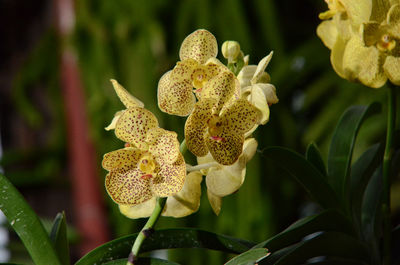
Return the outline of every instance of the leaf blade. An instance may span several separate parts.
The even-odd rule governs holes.
[[[255,248],[247,251],[235,257],[228,261],[225,265],[237,265],[250,264],[254,264],[261,259],[268,256],[271,253],[265,248]]]
[[[58,213],[53,223],[52,229],[50,233],[50,238],[53,243],[55,249],[60,260],[63,265],[68,265],[70,264],[70,260],[69,247],[67,236],[67,229],[65,213],[63,211],[62,213]]]
[[[49,265],[47,264],[61,265],[60,261],[46,232],[42,224],[32,209],[27,203],[23,197],[5,176],[0,174],[0,187],[2,187],[2,192],[0,198],[0,208],[7,218],[13,228],[18,235],[28,251],[36,265]]]

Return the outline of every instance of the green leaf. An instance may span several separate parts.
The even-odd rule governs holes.
[[[279,250],[296,243],[301,240],[305,237],[316,232],[325,231],[333,231],[342,232],[350,235],[354,235],[354,231],[351,222],[343,215],[335,210],[330,209],[322,212],[321,213],[304,218],[296,222],[280,233],[269,239],[256,245],[252,248],[259,248],[264,247],[268,249],[273,253]]]
[[[281,257],[278,261],[273,264],[278,265],[283,265],[302,264],[306,261],[311,258],[323,256],[331,257],[338,257],[359,260],[370,264],[370,257],[367,246],[362,242],[348,235],[338,232],[324,232],[310,239],[303,241],[285,255]],[[268,260],[267,256],[266,260]]]
[[[258,261],[268,256],[271,253],[265,248],[254,248],[239,255],[233,258],[224,265],[239,265],[250,264],[254,264]]]
[[[263,153],[266,157],[285,170],[299,182],[315,201],[325,208],[339,208],[340,204],[335,193],[326,181],[323,175],[309,162],[301,155],[288,149],[280,147],[270,147],[265,149]]]
[[[11,225],[27,249],[32,259],[36,265],[61,265],[56,253],[48,236],[42,224],[35,213],[26,202],[23,197],[9,181],[6,177],[0,174],[0,186],[3,194],[0,197],[0,208],[3,212]]]
[[[148,238],[144,242],[141,249],[141,253],[159,249],[184,248],[203,248],[239,254],[248,250],[254,245],[254,243],[242,240],[197,229],[166,229],[164,230],[157,230]],[[90,252],[80,259],[75,265],[85,265],[100,264],[104,262],[116,259],[125,258],[129,255],[133,243],[137,235],[138,234],[125,236],[106,243]]]
[[[139,258],[139,260],[134,264],[141,265],[179,265],[178,263],[166,260],[158,259],[159,258],[154,258],[142,257],[144,258]],[[126,265],[127,263],[127,259],[125,258],[126,259],[121,259],[110,261],[111,262],[102,263],[102,265]]]
[[[382,161],[383,150],[383,146],[379,144],[375,144],[362,154],[360,158],[352,165],[351,172],[351,177],[350,190],[351,202],[353,217],[354,220],[359,229],[361,229],[361,210],[362,202],[367,185],[369,182],[371,177],[381,161]]]
[[[64,212],[62,213],[58,213],[54,221],[50,234],[50,238],[53,243],[54,247],[55,248],[59,258],[61,261],[63,265],[69,265],[70,263],[69,252],[69,245],[67,237],[67,228],[65,214]]]
[[[338,123],[333,135],[329,150],[328,159],[328,178],[330,183],[339,196],[344,201],[348,201],[348,196],[350,180],[350,168],[353,150],[358,131],[363,121],[370,116],[380,111],[380,104],[376,103],[373,103],[368,106],[352,106],[346,110],[340,119],[339,123]]]
[[[319,150],[315,143],[310,143],[307,148],[306,154],[306,158],[310,163],[314,165],[314,167],[318,169],[323,176],[327,176],[326,168],[324,162],[322,158]]]

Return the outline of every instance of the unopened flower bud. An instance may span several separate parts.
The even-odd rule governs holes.
[[[236,41],[225,41],[222,45],[221,49],[223,54],[224,58],[228,59],[229,62],[235,62],[236,60],[236,59],[240,53],[240,46],[238,42]]]

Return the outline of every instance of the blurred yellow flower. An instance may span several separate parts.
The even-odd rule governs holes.
[[[260,111],[261,115],[260,119],[259,124],[265,124],[269,119],[269,115],[270,113],[269,108],[272,104],[276,104],[279,100],[276,94],[276,89],[274,85],[270,84],[270,76],[265,71],[272,57],[273,53],[272,51],[270,54],[262,59],[257,66],[253,65],[244,66],[238,75],[238,79],[241,85],[241,92],[242,98],[246,99]]]
[[[199,166],[213,163],[216,165],[201,171],[206,177],[207,192],[210,203],[215,213],[218,215],[220,211],[222,202],[221,198],[236,192],[242,185],[245,179],[247,162],[251,160],[255,153],[257,148],[257,141],[253,138],[249,138],[244,141],[243,147],[243,151],[236,162],[231,165],[225,166],[217,163],[209,152],[205,157],[198,157],[197,160]]]
[[[202,175],[199,171],[195,171],[188,174],[185,181],[184,185],[181,191],[180,191],[174,195],[168,197],[162,213],[163,216],[175,217],[176,218],[183,217],[191,214],[197,211],[200,205],[201,187]],[[119,205],[120,212],[131,219],[147,217],[151,215],[154,208],[156,204],[156,198],[154,197],[144,202],[134,206],[124,205]]]
[[[375,88],[378,88],[384,85],[388,78],[393,84],[400,85],[400,48],[397,42],[400,40],[400,3],[396,0],[388,0],[376,1],[369,0],[351,1],[340,0],[339,3],[342,7],[333,15],[332,19],[322,22],[317,29],[317,34],[323,41],[326,46],[332,50],[331,56],[331,60],[334,70],[342,77],[354,81],[359,81],[365,85]]]
[[[231,165],[237,160],[242,152],[242,148],[244,140],[244,134],[254,127],[253,126],[259,122],[260,114],[258,110],[245,99],[237,99],[240,92],[240,86],[236,78],[233,73],[223,72],[215,78],[211,80],[203,90],[201,94],[200,99],[195,105],[194,110],[187,120],[185,126],[185,138],[188,149],[194,154],[199,157],[205,156],[209,152],[216,161],[223,165]]]
[[[217,42],[214,36],[208,31],[203,29],[199,29],[187,36],[181,44],[180,53],[180,60],[173,69],[164,74],[159,81],[158,86],[158,104],[160,109],[167,113],[180,116],[187,116],[192,112],[196,99],[194,93],[199,94],[206,83],[215,76],[224,71],[230,70],[216,59],[218,49]]]
[[[106,190],[110,196],[117,204],[133,206],[149,200],[154,197],[165,197],[173,195],[179,192],[182,188],[185,180],[186,172],[186,167],[184,159],[179,150],[179,144],[176,133],[159,128],[157,119],[151,112],[143,108],[135,106],[131,106],[122,113],[118,119],[115,126],[115,133],[118,138],[127,143],[126,147],[109,153],[105,154],[102,162],[103,168],[109,171],[105,181]]]

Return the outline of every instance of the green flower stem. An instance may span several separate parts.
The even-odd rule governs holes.
[[[147,237],[150,236],[157,221],[160,216],[166,202],[167,198],[167,197],[162,198],[158,197],[156,201],[156,205],[151,216],[150,216],[148,220],[138,235],[133,245],[130,255],[129,254],[127,265],[134,265],[138,259],[138,255],[142,244]]]
[[[132,247],[131,253],[129,255],[127,265],[134,265],[138,259],[139,252],[142,245],[145,239],[150,236],[153,231],[153,229],[161,214],[166,202],[167,198],[167,197],[162,198],[158,197],[157,196],[156,205],[151,215],[146,223],[142,229],[139,233]],[[180,146],[180,151],[183,155],[187,150],[187,148],[185,140],[183,140]]]
[[[383,248],[383,264],[387,265],[391,264],[391,231],[390,204],[390,187],[391,183],[390,179],[391,163],[393,151],[393,147],[392,145],[393,139],[393,135],[395,124],[395,97],[396,99],[395,91],[396,87],[389,85],[388,92],[388,111],[387,130],[386,143],[383,161],[383,202],[382,206],[383,218],[383,233],[384,237]]]

